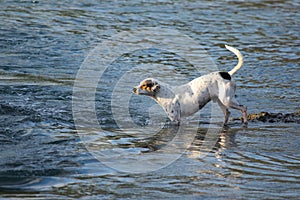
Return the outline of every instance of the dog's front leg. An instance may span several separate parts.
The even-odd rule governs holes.
[[[181,117],[181,113],[180,104],[177,98],[173,98],[175,99],[170,103],[169,108],[166,112],[167,112],[167,114],[171,121],[176,122],[178,122],[178,126],[180,123]]]

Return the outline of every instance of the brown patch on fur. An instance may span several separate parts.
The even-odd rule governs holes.
[[[151,80],[146,80],[145,83],[144,81],[140,87],[142,90],[152,91],[152,88],[154,84]]]

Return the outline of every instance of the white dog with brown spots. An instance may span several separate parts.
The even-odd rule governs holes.
[[[171,86],[165,83],[159,81],[153,78],[148,78],[142,81],[137,87],[132,89],[135,94],[148,96],[152,98],[164,109],[170,120],[179,123],[182,117],[189,116],[195,113],[205,106],[211,100],[218,103],[224,113],[224,125],[227,124],[230,113],[228,109],[231,108],[239,110],[242,112],[242,119],[244,124],[247,124],[247,108],[244,106],[239,104],[235,97],[236,84],[231,77],[242,67],[243,61],[242,54],[236,49],[230,46],[224,45],[227,49],[235,54],[238,58],[238,63],[230,72],[213,72],[195,79],[186,84],[179,86]]]

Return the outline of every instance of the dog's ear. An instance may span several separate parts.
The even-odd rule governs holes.
[[[152,91],[156,93],[157,92],[160,90],[160,85],[157,83],[153,85],[151,89]]]
[[[160,85],[155,81],[151,79],[148,79],[146,80],[142,83],[140,87],[142,90],[146,90],[150,92],[158,92],[160,88]]]

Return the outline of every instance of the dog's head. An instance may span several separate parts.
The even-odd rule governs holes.
[[[149,78],[145,79],[137,86],[133,88],[133,93],[140,95],[145,95],[153,97],[158,93],[160,89],[160,85],[157,80],[156,80],[152,78]]]

